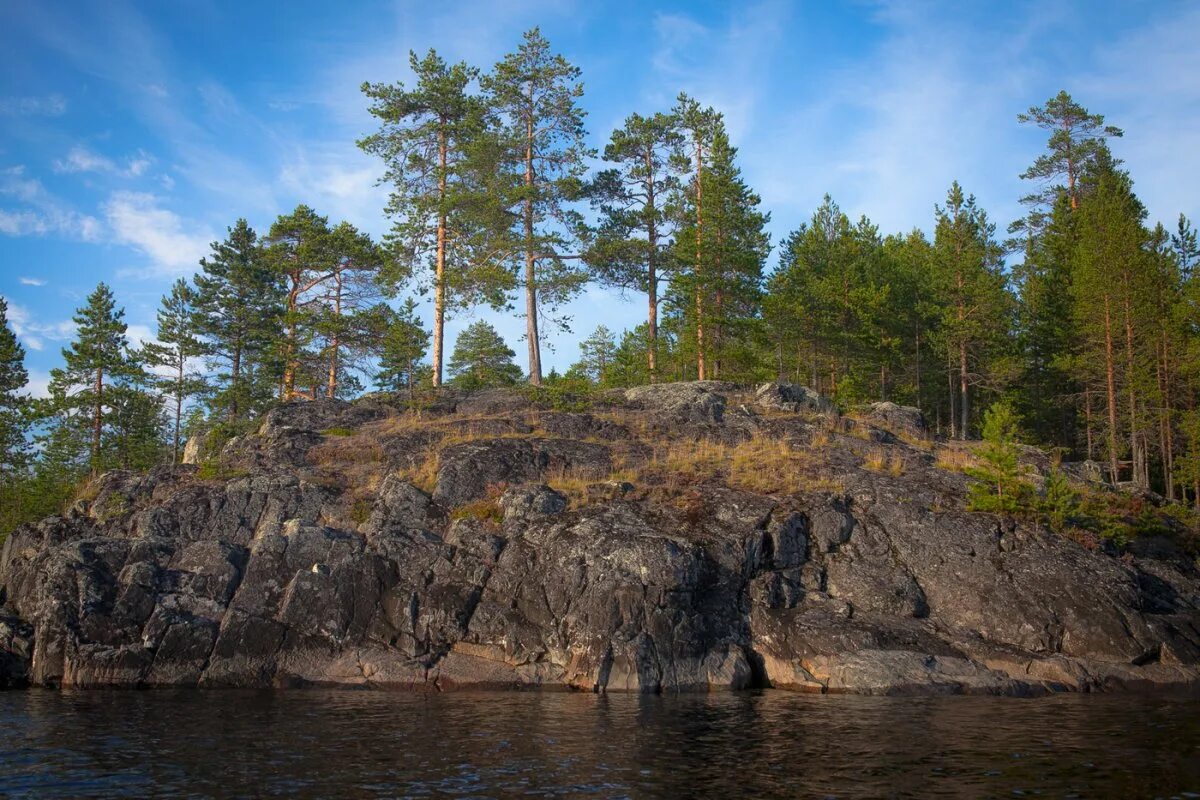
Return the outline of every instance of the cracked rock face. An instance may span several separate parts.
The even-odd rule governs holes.
[[[537,409],[517,394],[449,395],[417,421],[388,429],[399,413],[379,397],[361,404],[319,402],[272,411],[259,432],[227,445],[228,461],[249,474],[201,481],[193,468],[105,475],[68,513],[16,531],[0,555],[0,686],[370,686],[420,690],[537,686],[640,692],[740,689],[762,684],[805,691],[1035,694],[1050,691],[1193,684],[1200,680],[1200,576],[1193,561],[1168,540],[1147,540],[1124,559],[1089,550],[1052,532],[961,509],[966,478],[937,470],[926,452],[891,443],[908,466],[901,476],[860,469],[850,436],[828,456],[843,489],[748,492],[718,474],[680,489],[661,477],[609,478],[627,459],[650,458],[655,446],[635,430],[692,440],[743,441],[756,416],[727,410],[726,384],[648,386],[595,414]],[[794,418],[774,415],[768,424],[802,456],[814,424],[803,407]],[[413,442],[437,455],[436,483],[425,492],[404,476],[416,457]],[[332,441],[356,458],[374,444],[372,472],[364,477],[318,450]],[[550,484],[566,473],[584,487],[569,496]]]

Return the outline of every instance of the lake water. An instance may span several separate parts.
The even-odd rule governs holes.
[[[0,692],[0,795],[11,797],[445,797],[578,796],[601,797],[1137,797],[1200,797],[1200,702],[1195,698],[1126,695],[1060,696],[1032,700],[1000,698],[879,698],[801,695],[779,692],[655,697],[558,693],[464,693],[421,695],[357,691],[34,691]]]

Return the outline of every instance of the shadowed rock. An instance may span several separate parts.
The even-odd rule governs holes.
[[[374,473],[358,482],[313,475],[299,453],[337,426],[359,433],[393,412],[385,402],[292,404],[278,409],[228,454],[250,474],[201,481],[192,467],[104,475],[64,514],[15,531],[0,553],[0,685],[91,686],[366,686],[432,690],[466,687],[558,686],[594,691],[701,691],[765,685],[819,692],[1018,694],[1192,684],[1200,680],[1200,578],[1194,560],[1167,536],[1138,538],[1119,559],[1035,525],[964,510],[967,477],[935,468],[926,452],[901,443],[881,443],[906,465],[899,475],[870,472],[849,448],[867,444],[850,436],[823,455],[799,445],[771,462],[738,464],[744,478],[757,470],[785,473],[788,492],[761,495],[729,482],[728,466],[688,462],[682,443],[768,429],[785,441],[809,442],[812,418],[723,412],[729,385],[713,383],[641,387],[593,414],[548,412],[535,424],[524,419],[529,406],[517,392],[448,396],[436,419],[453,424],[459,407],[495,414],[488,429],[507,432],[441,446],[440,435],[411,437],[404,453],[381,447]],[[437,489],[427,494],[405,469],[436,457]],[[836,478],[812,485],[799,468],[818,456]],[[634,451],[647,469],[639,476],[613,472]],[[765,402],[804,403],[773,383]],[[653,460],[667,443],[681,462]],[[902,424],[891,410],[880,423]]]

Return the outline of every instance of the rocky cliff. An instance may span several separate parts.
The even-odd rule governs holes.
[[[1200,679],[1200,576],[1194,559],[1168,530],[1118,548],[1082,544],[1039,525],[965,510],[966,476],[950,466],[970,453],[927,441],[919,413],[886,403],[857,419],[838,418],[822,398],[798,387],[772,384],[753,391],[711,382],[644,387],[580,402],[510,391],[438,395],[413,412],[397,397],[291,404],[272,410],[253,434],[188,450],[210,453],[201,465],[102,476],[65,514],[19,530],[5,542],[0,560],[0,679],[14,686],[286,686],[324,684],[442,690],[458,687],[569,687],[587,690],[676,691],[772,686],[812,691],[1033,693],[1195,683]]]

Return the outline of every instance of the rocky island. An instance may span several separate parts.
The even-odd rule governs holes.
[[[1117,546],[1062,535],[1035,518],[1012,518],[967,510],[969,447],[931,441],[919,411],[884,403],[843,418],[815,393],[787,383],[745,387],[709,381],[645,386],[580,400],[521,390],[441,391],[416,404],[395,395],[283,404],[243,436],[190,441],[187,465],[142,473],[112,472],[95,479],[64,515],[23,527],[5,541],[0,562],[0,674],[7,685],[79,687],[283,687],[327,685],[432,691],[486,687],[668,692],[774,687],[817,692],[1034,694],[1196,684],[1200,677],[1200,571],[1164,513],[1162,531]],[[1047,469],[1032,450],[1023,460],[1031,482]]]

